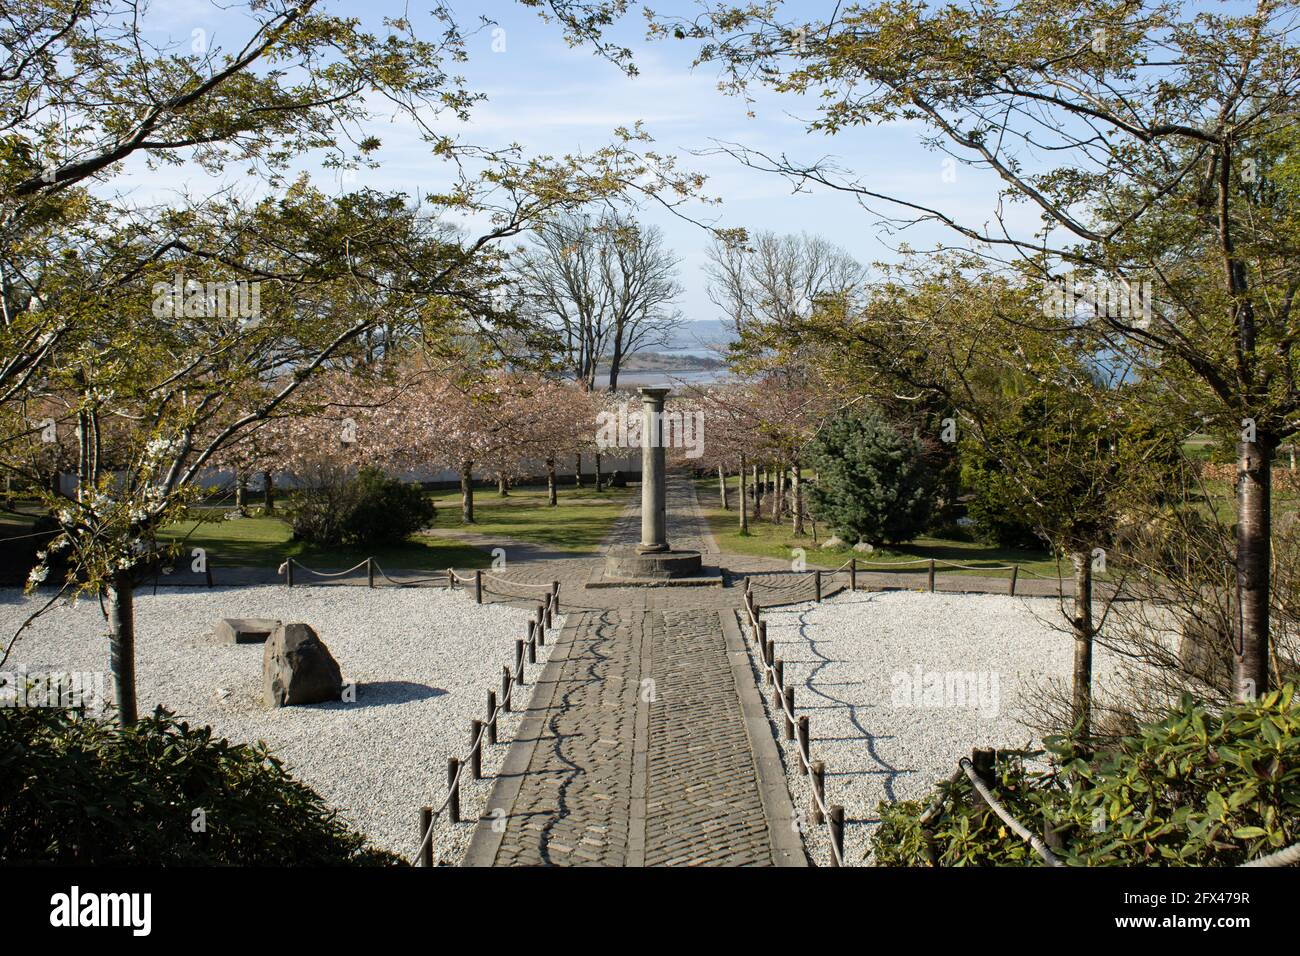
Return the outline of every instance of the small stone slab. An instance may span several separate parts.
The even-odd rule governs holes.
[[[215,631],[216,640],[220,643],[238,644],[253,643],[264,643],[281,624],[280,620],[266,619],[227,618],[220,621],[217,625]]]
[[[584,587],[590,589],[633,587],[666,588],[675,587],[705,587],[720,588],[724,587],[724,577],[710,568],[702,568],[700,574],[689,577],[670,578],[612,577],[608,575],[603,567],[597,566],[592,571]]]

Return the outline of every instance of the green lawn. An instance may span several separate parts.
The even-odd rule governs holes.
[[[903,545],[877,549],[870,554],[855,553],[851,544],[825,549],[812,539],[810,522],[805,524],[809,534],[797,536],[792,533],[788,519],[779,525],[772,524],[766,515],[768,500],[764,500],[765,516],[755,521],[751,516],[749,535],[740,535],[737,509],[739,500],[737,479],[729,479],[731,510],[722,511],[717,478],[706,478],[697,480],[697,496],[722,551],[789,560],[795,547],[804,549],[809,567],[836,568],[855,556],[861,561],[879,562],[930,559],[966,564],[976,568],[1012,564],[1019,565],[1022,570],[1055,577],[1058,573],[1057,561],[1044,551],[1003,547],[959,540],[923,537]],[[1009,577],[1010,571],[970,571],[944,570],[940,564],[942,573]],[[923,577],[927,572],[926,565],[913,565],[896,569]],[[831,536],[830,530],[819,526],[819,538],[822,543]],[[1069,567],[1062,565],[1062,573],[1069,575]]]
[[[614,521],[622,514],[634,489],[613,488],[598,492],[589,486],[580,489],[569,486],[560,489],[556,508],[548,506],[545,488],[512,488],[507,497],[501,498],[495,489],[475,489],[475,524],[462,525],[460,495],[458,491],[437,492],[432,495],[438,510],[434,525],[436,529],[463,530],[518,539],[556,550],[578,552],[595,550],[602,542]]]
[[[259,566],[277,568],[287,555],[313,569],[325,571],[341,570],[355,565],[372,555],[384,569],[439,570],[450,567],[461,568],[486,567],[492,562],[490,553],[449,539],[430,536],[414,536],[401,544],[363,548],[323,548],[290,541],[290,528],[284,521],[273,517],[249,517],[215,522],[184,522],[168,527],[159,537],[175,540],[184,539],[186,548],[203,547],[213,567]]]
[[[187,547],[204,547],[213,566],[278,566],[287,555],[316,570],[342,570],[372,556],[386,569],[433,570],[490,566],[491,553],[438,535],[416,535],[401,544],[372,548],[323,548],[290,541],[289,525],[274,517],[251,517],[213,522],[184,522],[168,527],[161,536],[173,540],[184,539]],[[590,488],[561,490],[556,508],[547,506],[545,489],[512,489],[508,497],[500,498],[494,489],[476,489],[474,525],[462,525],[459,491],[434,492],[430,495],[438,510],[434,525],[435,529],[459,530],[518,539],[561,551],[586,551],[596,548],[627,503],[628,489],[610,489],[599,493]]]

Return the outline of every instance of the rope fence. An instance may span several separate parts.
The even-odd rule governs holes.
[[[337,579],[349,576],[364,568],[366,572],[368,588],[374,588],[379,577],[396,587],[408,587],[437,583],[453,591],[458,583],[474,586],[477,603],[482,603],[482,594],[486,591],[507,597],[521,597],[505,589],[512,588],[532,592],[537,590],[554,591],[558,589],[558,582],[536,583],[515,581],[503,576],[481,570],[475,570],[472,575],[463,575],[450,568],[432,575],[402,580],[395,579],[385,571],[373,555],[347,569],[339,571],[324,571],[311,568],[288,556],[276,572],[285,577],[286,585],[291,588],[295,586],[295,570],[323,579]],[[483,582],[492,582],[499,587],[488,586]]]
[[[807,576],[791,583],[779,583],[767,580],[760,576],[752,576],[752,584],[768,590],[791,591],[802,589],[812,584],[816,601],[822,601],[825,582],[842,573],[847,573],[847,589],[852,592],[858,590],[858,571],[886,570],[910,567],[925,567],[927,575],[927,591],[936,592],[936,576],[939,571],[952,569],[966,571],[1011,572],[1007,594],[1015,596],[1019,577],[1021,573],[1042,579],[1050,577],[1015,564],[979,566],[935,559],[916,559],[904,561],[874,562],[854,558],[831,570],[817,570],[802,572]],[[747,590],[751,585],[751,577],[745,577]]]
[[[434,867],[433,836],[436,824],[445,814],[452,824],[461,822],[461,784],[467,765],[473,780],[482,780],[482,750],[485,739],[488,744],[499,744],[499,718],[501,713],[512,713],[512,693],[515,687],[526,687],[526,667],[537,662],[537,647],[545,645],[546,633],[559,613],[559,582],[551,582],[541,604],[537,604],[536,617],[528,622],[527,638],[514,641],[513,667],[503,664],[499,691],[495,688],[488,690],[485,717],[471,719],[469,748],[463,757],[449,757],[447,765],[447,793],[439,807],[424,806],[419,809],[419,826],[420,840],[414,856],[416,866]],[[449,580],[473,581],[479,586],[478,595],[481,604],[481,571],[471,579],[458,575],[449,569]]]
[[[833,867],[845,866],[843,845],[844,809],[840,804],[828,805],[825,796],[825,764],[821,761],[813,761],[811,756],[809,717],[795,715],[794,688],[785,683],[783,661],[774,657],[773,642],[766,637],[766,623],[760,619],[760,607],[756,604],[746,578],[744,605],[749,626],[748,631],[759,650],[759,658],[766,681],[773,688],[772,701],[773,710],[784,714],[785,740],[797,742],[796,749],[800,774],[811,778],[812,805],[811,814],[813,823],[826,825],[829,833]]]

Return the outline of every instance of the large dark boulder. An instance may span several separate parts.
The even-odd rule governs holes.
[[[289,623],[276,628],[264,645],[263,663],[264,697],[268,706],[277,707],[341,700],[342,680],[340,667],[314,630],[306,623]]]

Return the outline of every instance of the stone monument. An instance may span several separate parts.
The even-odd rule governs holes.
[[[696,550],[672,550],[667,538],[664,422],[663,417],[664,401],[671,389],[661,386],[646,386],[639,389],[642,399],[641,454],[641,542],[636,546],[611,549],[606,558],[604,572],[606,583],[657,583],[680,579],[695,579],[701,572],[701,554]]]

